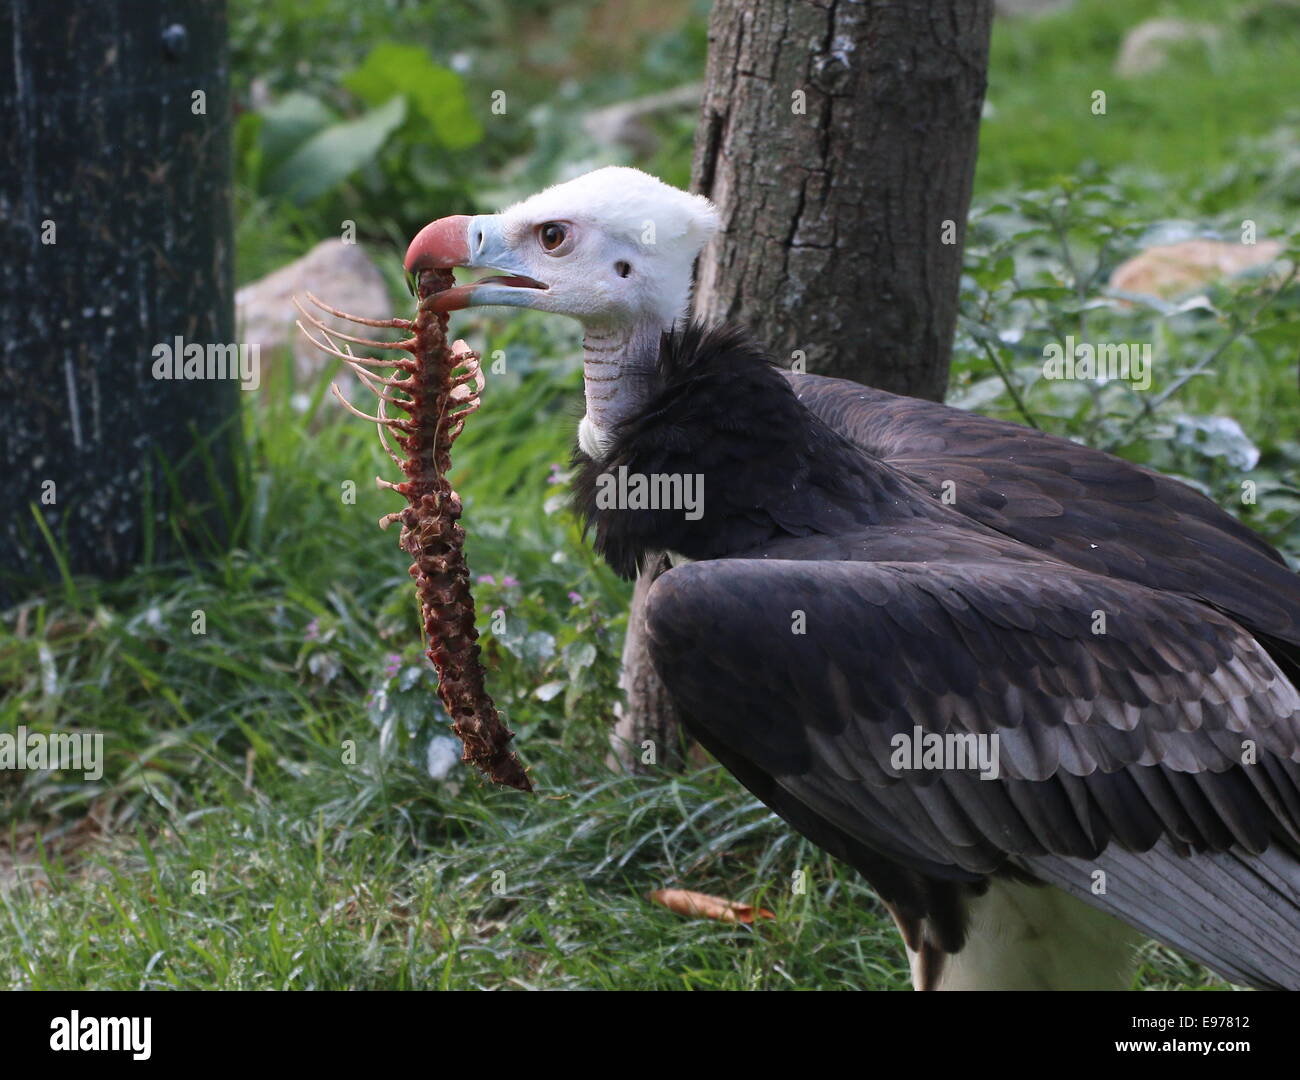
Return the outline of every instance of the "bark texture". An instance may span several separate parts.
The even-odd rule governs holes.
[[[174,553],[173,524],[193,552],[225,537],[239,516],[236,485],[239,380],[155,377],[156,347],[220,346],[228,353],[234,343],[230,109],[225,0],[11,0],[0,8],[0,157],[0,327],[0,458],[8,470],[0,497],[0,607],[59,577],[55,560],[32,514],[33,505],[74,572],[116,577],[136,563]]]
[[[701,260],[696,310],[705,317],[744,324],[785,363],[803,353],[806,371],[861,381],[890,391],[942,401],[956,317],[964,231],[977,155],[978,128],[985,88],[991,12],[990,0],[931,0],[811,3],[806,0],[718,0],[711,23],[709,67],[694,166],[694,185],[720,205],[725,229]]]
[[[963,241],[975,166],[992,16],[991,0],[913,0],[878,2],[787,0],[716,0],[711,18],[706,89],[695,149],[694,186],[720,206],[724,229],[700,258],[695,310],[704,319],[742,324],[781,361],[818,374],[852,379],[898,393],[943,400],[957,312]],[[665,747],[680,747],[682,738],[663,686],[650,665],[643,634],[643,604],[650,582],[643,577],[635,592],[623,660],[627,701],[620,711],[615,746],[627,767],[646,768],[632,753],[647,739]]]
[[[613,764],[634,772],[649,772],[661,769],[677,771],[685,764],[690,742],[682,729],[663,683],[650,663],[644,631],[643,611],[647,593],[653,581],[670,566],[665,558],[660,558],[644,568],[635,585],[623,653],[619,686],[625,695],[625,701],[616,706],[616,723],[612,740]]]

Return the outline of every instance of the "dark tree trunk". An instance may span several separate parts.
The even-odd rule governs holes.
[[[56,576],[54,561],[31,510],[34,506],[74,571],[113,576],[168,545],[168,516],[196,544],[220,537],[237,513],[233,468],[239,382],[231,380],[155,378],[158,345],[234,346],[230,117],[224,0],[9,0],[0,11],[0,155],[0,250],[0,459],[6,468],[0,502],[0,605]]]
[[[860,381],[892,391],[941,401],[945,391],[956,318],[964,234],[975,166],[992,16],[991,0],[897,0],[874,2],[787,0],[716,0],[711,19],[707,83],[695,149],[694,186],[719,204],[724,230],[701,257],[695,312],[707,319],[742,324],[781,361],[810,372]],[[645,584],[638,585],[631,614],[622,677],[629,696],[619,721],[619,740],[638,746],[645,738],[676,742],[675,724],[661,685],[650,667],[640,632]]]
[[[642,614],[646,593],[656,577],[669,567],[666,560],[661,558],[644,568],[635,585],[623,653],[620,688],[626,695],[626,701],[616,706],[617,719],[612,741],[613,764],[634,772],[647,772],[659,769],[679,771],[685,762],[690,743],[682,730],[663,684],[649,662]]]

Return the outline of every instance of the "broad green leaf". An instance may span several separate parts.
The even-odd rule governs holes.
[[[597,657],[597,651],[594,645],[588,641],[574,641],[564,647],[563,658],[570,679],[577,679],[582,670],[593,665]]]
[[[546,703],[556,697],[559,693],[565,689],[568,684],[565,680],[553,680],[540,685],[534,692],[534,696]]]
[[[990,376],[976,381],[956,394],[950,394],[946,401],[949,406],[965,410],[976,410],[1000,398],[1006,391],[1005,382],[998,376]]]
[[[267,189],[270,194],[281,195],[299,203],[306,203],[329,190],[363,165],[373,160],[394,130],[401,124],[406,114],[406,99],[400,95],[354,120],[335,124],[317,133],[295,151],[268,179]]]
[[[1254,468],[1260,457],[1260,452],[1235,419],[1227,416],[1197,416],[1183,414],[1173,417],[1172,439],[1178,444],[1193,448],[1207,456],[1224,458],[1232,467],[1248,471]]]
[[[427,52],[419,46],[384,43],[372,49],[360,67],[344,78],[344,84],[368,104],[374,105],[399,93],[407,96],[419,117],[427,123],[438,143],[449,150],[463,149],[479,142],[483,134],[481,125],[469,105],[462,79],[454,72],[433,62]]]
[[[515,623],[522,625],[521,619],[507,620],[507,627],[504,632],[496,635],[496,639],[513,655],[528,664],[539,665],[552,658],[556,650],[556,643],[554,635],[542,630],[530,631],[516,628]]]
[[[312,136],[335,122],[338,118],[335,112],[315,97],[295,90],[262,109],[255,115],[261,117],[260,144],[265,167],[272,170],[280,164],[298,147]]]
[[[1250,332],[1249,336],[1262,345],[1269,347],[1295,345],[1300,344],[1300,320],[1276,323],[1254,329]]]
[[[981,287],[990,290],[1007,281],[1015,274],[1015,263],[1013,257],[1009,255],[1003,255],[990,264],[971,270],[972,276]]]
[[[1012,294],[1013,299],[1063,300],[1073,298],[1075,294],[1074,290],[1063,286],[1037,286],[1019,289]]]

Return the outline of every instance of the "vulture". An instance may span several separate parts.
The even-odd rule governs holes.
[[[713,204],[634,169],[610,166],[547,189],[495,215],[444,217],[423,228],[409,246],[406,269],[465,267],[499,272],[442,293],[443,310],[500,304],[571,316],[584,327],[585,414],[576,434],[574,502],[603,558],[628,578],[669,565],[648,589],[643,628],[653,665],[689,733],[763,803],[809,840],[862,874],[897,923],[916,989],[1116,989],[1132,985],[1135,944],[1151,936],[1236,983],[1258,988],[1300,988],[1300,582],[1272,546],[1196,491],[1160,473],[1047,433],[832,378],[783,370],[738,326],[703,326],[688,317],[694,260],[720,222]]]

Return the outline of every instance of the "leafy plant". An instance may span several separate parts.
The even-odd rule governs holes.
[[[1176,300],[1114,291],[1108,281],[1116,264],[1168,229],[1139,222],[1118,188],[1101,180],[1068,180],[1047,191],[1027,192],[981,206],[974,215],[969,237],[953,405],[997,411],[1030,425],[1067,435],[1182,477],[1257,527],[1296,558],[1300,545],[1292,529],[1297,460],[1287,436],[1300,426],[1295,371],[1300,352],[1299,232],[1286,239],[1287,248],[1271,269],[1211,283]],[[1085,347],[1114,356],[1118,345],[1132,361],[1128,378],[1104,372],[1055,380],[1045,358],[1073,353]],[[1149,353],[1152,363],[1141,379],[1134,364]]]
[[[483,137],[482,126],[469,104],[461,76],[434,62],[421,46],[382,43],[373,48],[358,67],[340,78],[350,97],[343,109],[307,92],[293,91],[240,118],[235,135],[241,182],[257,196],[298,205],[320,233],[338,232],[341,217],[364,217],[372,230],[382,223],[357,212],[357,206],[384,206],[385,219],[395,228],[426,215],[430,200],[464,201],[466,180],[456,164],[459,153],[477,144]]]

